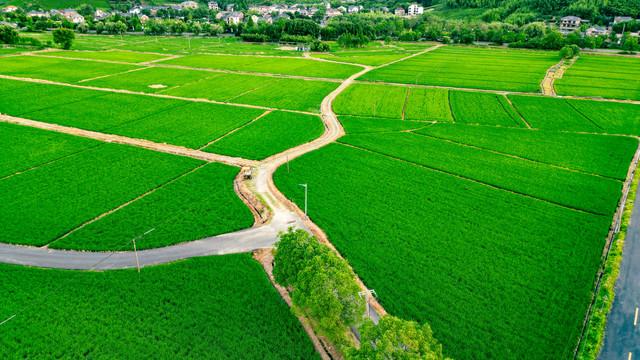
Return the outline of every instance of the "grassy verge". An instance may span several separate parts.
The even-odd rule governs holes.
[[[620,265],[622,258],[626,236],[626,232],[631,216],[638,187],[638,183],[640,178],[640,172],[636,171],[633,178],[622,215],[619,232],[615,236],[612,246],[605,264],[605,268],[600,289],[597,295],[587,332],[578,353],[577,359],[584,360],[595,360],[601,350],[608,315],[612,307],[615,297],[614,286],[619,275]]]

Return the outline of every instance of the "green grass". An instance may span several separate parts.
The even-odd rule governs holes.
[[[429,120],[451,122],[453,121],[449,104],[449,90],[430,88],[410,88],[405,111],[405,119],[418,120]]]
[[[277,77],[237,74],[211,73],[210,78],[190,83],[171,89],[162,90],[163,94],[188,98],[192,98],[205,99],[224,102],[228,100],[230,101],[234,98],[240,95],[257,88],[281,80]],[[171,70],[166,68],[163,70]]]
[[[526,51],[448,47],[443,47],[415,57],[401,61],[379,69],[375,69],[359,77],[360,80],[366,80],[398,83],[446,86],[465,88],[502,90],[532,92],[540,92],[540,84],[543,79],[548,68],[560,60],[556,53]]]
[[[339,95],[333,102],[333,109],[337,114],[362,116],[371,117],[384,117],[388,118],[401,119],[408,89],[405,87],[381,85],[369,84],[359,84],[357,83],[350,86]]]
[[[512,107],[506,103],[507,107],[500,100],[503,95],[490,93],[451,91],[450,93],[452,113],[456,123],[489,125],[500,126],[515,127],[524,126],[514,116],[514,111],[508,111]]]
[[[66,83],[76,83],[82,80],[129,71],[139,67],[132,65],[108,63],[99,63],[88,61],[68,59],[50,58],[35,56],[13,56],[0,58],[0,74],[17,77],[39,79],[47,80]]]
[[[153,67],[135,71],[84,82],[81,85],[104,88],[121,89],[139,92],[152,93],[164,92],[171,88],[195,82],[199,80],[219,75],[219,74],[206,71],[202,71]],[[159,85],[163,87],[150,87]]]
[[[115,251],[130,240],[139,236],[152,228],[156,229],[135,243],[138,249],[161,247],[221,234],[228,233],[251,227],[253,223],[253,216],[249,210],[235,193],[233,189],[233,181],[239,170],[234,167],[217,163],[211,163],[163,186],[154,192],[72,233],[68,236],[49,244],[50,248],[70,249],[94,251]],[[132,245],[121,250],[133,250]]]
[[[274,111],[222,138],[204,149],[209,152],[248,159],[261,160],[289,149],[311,141],[321,136],[325,130],[321,119],[317,116],[286,112]]]
[[[0,286],[3,290],[3,300],[0,306],[0,317],[4,320],[46,294],[53,294],[3,325],[3,335],[0,341],[0,358],[66,358],[77,357],[97,359],[223,359],[320,359],[303,328],[271,285],[260,265],[247,254],[195,258],[175,263],[144,268],[140,275],[134,269],[99,272],[86,272],[42,269],[0,264]]]
[[[15,54],[26,51],[30,51],[30,49],[22,48],[0,48],[0,56],[4,55],[8,55]]]
[[[626,179],[629,164],[638,144],[638,140],[626,137],[522,129],[490,127],[484,126],[471,126],[455,124],[435,124],[415,132],[430,136],[516,156],[544,163],[622,180]]]
[[[614,180],[554,167],[546,164],[518,158],[429,137],[410,133],[392,133],[390,134],[376,134],[348,135],[338,139],[342,143],[348,144],[407,161],[468,179],[572,208],[604,215],[612,215],[622,187],[622,182]]]
[[[186,106],[181,106],[116,127],[105,130],[110,133],[135,138],[141,138],[161,143],[165,143],[197,149],[202,147],[233,130],[249,122],[264,112],[263,110],[243,107],[197,102],[185,102]]]
[[[568,99],[566,102],[584,116],[600,126],[608,133],[633,135],[640,136],[640,105],[636,104],[626,103]]]
[[[297,79],[287,79],[285,78],[254,90],[238,97],[227,100],[228,102],[233,103],[261,106],[279,109],[291,110],[320,113],[321,103],[325,97],[340,85],[336,82],[317,81]]]
[[[164,55],[126,51],[113,50],[115,51],[104,51],[100,52],[90,51],[56,51],[44,53],[43,56],[52,56],[78,59],[101,60],[131,63],[142,63],[167,58],[169,55]]]
[[[518,96],[520,95],[507,95],[518,111],[532,128],[552,130],[578,131],[585,132],[602,132],[602,128],[587,119],[564,100],[548,97]]]
[[[426,123],[415,121],[411,121],[382,118],[373,118],[350,116],[340,116],[339,120],[347,134],[367,133],[386,132],[403,131],[421,128],[432,125],[430,123]]]
[[[640,71],[638,67],[640,61],[636,58],[628,58],[615,56],[582,55],[565,71],[562,78],[555,80],[554,85],[556,92],[560,95],[572,95],[623,99],[640,100]]]
[[[276,74],[337,79],[345,79],[363,69],[358,66],[331,63],[305,59],[289,58],[213,55],[197,54],[159,62],[159,64],[178,65],[200,68],[202,68]]]
[[[371,52],[354,55],[348,52],[342,53],[337,52],[331,55],[323,54],[312,54],[312,57],[334,61],[373,66],[378,66],[407,57],[410,53],[396,53],[392,52],[380,54],[377,52]]]
[[[93,147],[97,146],[102,143],[95,140],[59,133],[7,123],[0,123],[0,145],[3,155],[0,159],[0,178],[1,178],[55,161],[60,159],[86,150]]]
[[[293,160],[290,174],[281,166],[273,177],[280,190],[300,206],[304,201],[304,192],[298,183],[309,183],[310,218],[321,227],[369,288],[374,288],[382,304],[389,313],[405,318],[429,323],[447,356],[456,359],[535,358],[569,359],[573,354],[591,296],[592,287],[611,217],[580,212],[469,181],[380,155],[338,144],[331,145]]]
[[[3,195],[3,200],[0,204],[0,220],[3,231],[0,235],[0,242],[38,246],[45,245],[86,222],[131,200],[161,185],[202,164],[199,160],[171,155],[135,147],[113,144],[104,144],[89,150],[84,151],[30,171],[0,180],[0,191]]]

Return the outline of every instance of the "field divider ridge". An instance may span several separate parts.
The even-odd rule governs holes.
[[[572,104],[565,100],[565,103],[568,105],[579,114],[584,118],[590,122],[595,126],[601,130],[606,130],[603,128],[593,120],[584,114],[574,106]]]
[[[210,79],[220,76],[222,74],[217,74],[203,78],[187,83],[174,86],[161,89],[161,90],[155,92],[154,94],[159,94],[163,92],[171,90],[185,86],[193,84]]]
[[[241,126],[234,129],[210,142],[199,148],[196,150],[200,151],[209,146],[235,132],[238,130],[247,126],[272,112],[272,110],[268,110],[263,113],[257,117],[248,122]]]
[[[496,94],[496,99],[503,109],[504,112],[512,119],[516,126],[521,127],[521,125],[517,120],[512,117],[510,112],[509,112],[505,106],[500,100],[498,97],[499,95]],[[503,95],[505,99],[507,97]]]
[[[46,248],[51,244],[62,239],[92,223],[101,219],[106,216],[119,210],[151,194],[167,185],[172,183],[183,177],[188,175],[200,169],[209,163],[206,162],[176,177],[136,197],[94,218],[69,231],[61,236],[51,241],[43,247]]]
[[[410,94],[411,87],[407,87],[407,92],[403,106],[402,114],[401,119],[401,120],[405,120],[405,114],[408,101]]]
[[[253,75],[274,77],[283,78],[289,78],[306,80],[313,81],[340,82],[344,81],[340,79],[330,78],[313,77],[298,75],[292,75],[272,73],[267,73],[233,70],[192,67],[180,65],[173,65],[154,63],[150,65],[153,67],[176,68],[175,69],[193,70],[215,72],[236,74]]]
[[[258,90],[267,86],[275,83],[282,80],[282,78],[279,78],[279,79],[272,81],[268,83],[249,90],[240,94],[233,96],[222,101],[226,102],[230,102],[229,101],[237,98],[250,93],[254,91]]]
[[[504,94],[504,95],[508,102],[513,108],[520,117],[522,120],[526,125],[528,129],[532,129],[532,127],[530,125],[522,115],[518,109],[514,106],[511,100],[508,96],[508,94]]]
[[[77,83],[81,83],[94,80],[106,78],[125,74],[133,72],[148,69],[151,67],[141,67],[139,68],[133,69],[118,73],[105,75],[96,77],[94,78],[84,79],[77,82]]]
[[[523,193],[511,190],[460,175],[452,173],[403,159],[368,149],[349,144],[339,143],[342,145],[365,151],[392,159],[435,171],[441,173],[486,186],[499,190],[522,196],[571,210],[598,216],[604,216],[606,215],[590,211],[584,210],[547,200]]]

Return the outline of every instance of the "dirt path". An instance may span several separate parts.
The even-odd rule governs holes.
[[[576,61],[578,57],[575,57],[571,59],[567,59],[563,58],[560,62],[551,67],[547,72],[541,84],[542,95],[557,96],[554,86],[554,81],[562,77],[564,71]]]

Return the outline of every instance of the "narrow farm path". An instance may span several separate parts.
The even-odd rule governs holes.
[[[554,81],[562,77],[564,71],[576,61],[577,57],[571,59],[567,59],[563,58],[560,62],[551,67],[547,72],[541,84],[542,95],[557,96],[554,86]]]

